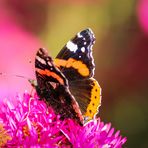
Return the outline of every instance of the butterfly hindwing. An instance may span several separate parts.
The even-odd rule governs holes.
[[[82,113],[84,116],[85,118],[86,116],[89,121],[91,119],[98,113],[99,109],[99,108],[101,104],[101,89],[98,83],[95,79],[91,78],[89,78],[89,79],[73,81],[70,82],[70,90],[72,94],[73,94],[81,109]]]
[[[36,55],[35,64],[36,76],[37,80],[37,84],[36,88],[38,95],[39,96],[41,100],[43,100],[49,105],[53,108],[56,114],[60,114],[61,118],[61,119],[70,118],[75,119],[78,123],[82,125],[83,123],[83,118],[79,109],[79,106],[72,94],[70,93],[67,80],[60,70],[55,66],[51,57],[49,56],[48,55],[46,50],[41,48],[42,49],[39,49]]]

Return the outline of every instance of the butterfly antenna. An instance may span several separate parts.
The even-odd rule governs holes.
[[[22,75],[12,74],[8,74],[0,72],[0,75],[5,76],[16,77],[25,79],[30,80],[30,78]]]
[[[31,93],[30,93],[32,97],[33,90],[37,85],[37,81],[28,77],[22,75],[12,74],[8,74],[0,72],[0,75],[5,76],[16,77],[25,79],[30,83],[33,88],[31,91]]]

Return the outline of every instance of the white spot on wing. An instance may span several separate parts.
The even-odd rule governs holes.
[[[91,28],[88,28],[89,31],[93,34],[94,34]]]
[[[78,48],[78,46],[71,41],[69,41],[66,46],[70,51],[75,52],[76,52],[76,51]]]
[[[77,33],[78,38],[82,38],[83,36],[79,33],[81,32]]]
[[[88,29],[91,33],[94,39],[95,39],[95,36],[92,30],[93,29],[88,28]],[[94,42],[95,42],[95,41],[94,40]]]
[[[46,61],[38,56],[36,56],[36,60],[37,60],[41,63],[45,65],[46,65]]]
[[[48,65],[52,67],[52,65],[50,61],[48,61]]]
[[[83,46],[81,49],[82,52],[85,52],[85,48]]]
[[[90,45],[90,49],[92,52],[92,49],[93,45]]]
[[[92,76],[94,76],[95,65],[94,60],[92,53],[92,50],[90,53],[90,56],[92,60],[92,64],[94,67],[94,69],[92,69]],[[91,46],[91,48],[92,48],[92,47]]]

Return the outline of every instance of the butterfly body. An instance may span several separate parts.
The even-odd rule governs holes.
[[[92,54],[92,47],[94,43],[95,39],[94,35],[91,29],[87,29],[80,32],[71,40],[65,45],[57,56],[54,60],[50,57],[45,49],[40,48],[36,55],[35,61],[36,75],[37,83],[35,86],[37,93],[41,100],[43,100],[54,109],[55,113],[60,115],[62,120],[69,118],[73,119],[83,126],[84,122],[84,118],[87,117],[88,120],[92,119],[98,112],[98,109],[101,104],[101,89],[97,81],[93,78],[94,74],[95,65],[94,64],[94,60]]]

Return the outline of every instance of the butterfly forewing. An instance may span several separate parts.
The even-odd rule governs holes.
[[[40,97],[41,100],[43,100],[54,109],[55,113],[60,115],[62,120],[63,119],[70,118],[75,119],[78,123],[82,125],[83,123],[83,117],[80,110],[79,111],[79,106],[76,101],[72,94],[70,93],[67,80],[60,70],[55,66],[51,57],[49,56],[48,55],[46,50],[44,49],[39,49],[36,55],[35,64],[36,71],[37,85],[36,89],[39,97]]]
[[[55,60],[54,59],[55,64],[59,67],[67,79],[71,81],[79,79],[83,79],[92,77],[94,74],[94,60],[92,56],[92,47],[94,43],[95,39],[93,32],[89,29],[87,29],[80,32],[71,40],[66,44],[57,56]]]

